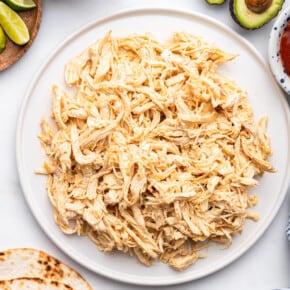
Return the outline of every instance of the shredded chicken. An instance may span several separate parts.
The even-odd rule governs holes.
[[[235,234],[241,233],[247,219],[257,220],[258,216],[248,210],[257,203],[259,199],[248,190],[258,185],[257,175],[276,171],[267,158],[272,155],[269,137],[266,132],[267,116],[255,124],[253,111],[248,100],[247,92],[239,87],[236,82],[217,71],[220,65],[231,60],[237,56],[227,53],[198,37],[184,32],[173,33],[173,38],[164,43],[159,42],[150,34],[133,34],[126,37],[114,37],[110,31],[104,38],[99,40],[67,63],[65,67],[65,81],[73,90],[65,90],[54,84],[52,91],[52,122],[42,119],[39,138],[49,159],[35,172],[48,175],[47,186],[48,195],[54,210],[55,220],[65,234],[88,235],[101,251],[110,252],[117,250],[134,254],[146,265],[151,265],[155,259],[167,263],[177,270],[183,270],[203,257],[201,245],[215,240],[229,247]]]

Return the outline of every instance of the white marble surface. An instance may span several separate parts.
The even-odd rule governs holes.
[[[83,0],[43,0],[43,16],[40,31],[33,45],[23,58],[10,68],[0,73],[0,134],[1,138],[0,147],[1,156],[0,179],[0,250],[13,247],[35,247],[46,251],[69,264],[77,270],[90,282],[94,289],[148,289],[148,287],[129,285],[113,281],[100,276],[78,265],[56,247],[43,232],[31,214],[22,194],[17,172],[15,154],[15,134],[18,115],[22,101],[29,83],[37,71],[41,63],[49,56],[59,43],[75,30],[89,22],[112,13],[129,8],[140,7],[155,7],[178,8],[204,13],[224,23],[250,41],[267,61],[267,43],[269,34],[273,21],[257,31],[248,31],[240,28],[232,19],[229,13],[228,4],[218,7],[209,6],[202,0]],[[204,290],[251,289],[260,290],[290,287],[290,248],[285,235],[285,229],[290,203],[288,193],[285,201],[279,212],[266,232],[250,250],[239,259],[223,269],[202,279],[176,286],[156,287],[156,289],[195,289]],[[290,5],[290,0],[286,0],[284,6]]]

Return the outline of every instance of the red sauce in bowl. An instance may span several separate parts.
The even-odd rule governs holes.
[[[283,66],[288,76],[290,77],[290,21],[289,21],[286,26],[282,34],[280,44],[280,55]]]

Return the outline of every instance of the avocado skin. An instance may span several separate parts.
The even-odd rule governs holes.
[[[265,14],[265,17],[263,22],[260,22],[255,25],[253,24],[249,24],[245,22],[246,19],[239,20],[239,15],[237,15],[235,11],[235,7],[236,3],[241,1],[245,2],[245,0],[230,0],[229,5],[229,7],[230,13],[234,21],[240,26],[245,29],[250,30],[254,30],[259,28],[263,26],[273,19],[273,18],[277,16],[277,15],[280,11],[285,1],[286,0],[282,0],[279,2],[281,2],[280,6],[270,17],[266,17],[268,16],[267,12],[271,9],[271,5],[265,12],[259,14],[252,12],[251,13],[251,21],[255,15],[260,15]],[[274,0],[273,3],[275,2]]]
[[[205,0],[207,4],[214,5],[219,5],[224,4],[226,0]]]

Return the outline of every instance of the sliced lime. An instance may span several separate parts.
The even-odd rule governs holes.
[[[30,39],[30,37],[28,29],[25,23],[19,15],[8,6],[4,3],[0,1],[0,24],[7,35],[13,42],[19,45],[23,45],[27,43]]]
[[[1,26],[0,27],[0,53],[5,49],[6,45],[6,36]]]
[[[32,0],[2,0],[2,1],[7,3],[13,10],[19,11],[24,10],[28,10],[33,8],[36,7],[36,3]]]

